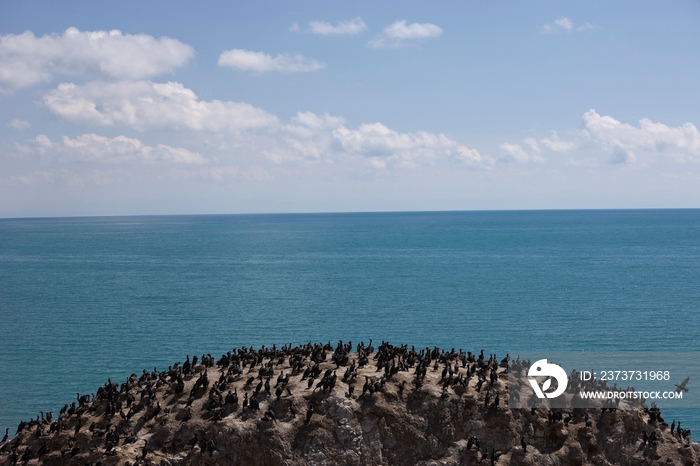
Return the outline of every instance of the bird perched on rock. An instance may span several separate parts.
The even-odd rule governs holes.
[[[309,424],[310,421],[314,413],[314,411],[313,406],[309,406],[308,411],[307,409],[305,424]]]

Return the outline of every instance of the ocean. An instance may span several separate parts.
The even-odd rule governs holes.
[[[0,219],[0,435],[41,412],[57,411],[77,394],[92,393],[109,378],[119,382],[144,369],[164,369],[189,355],[209,353],[217,357],[235,347],[342,340],[402,343],[496,353],[499,358],[518,350],[597,351],[700,351],[700,210],[600,210],[592,211],[516,211],[170,216],[16,219]],[[700,411],[688,409],[662,413],[700,434]]]

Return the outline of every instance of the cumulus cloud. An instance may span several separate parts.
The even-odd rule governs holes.
[[[7,123],[7,126],[17,130],[21,130],[29,128],[30,126],[29,122],[19,119],[14,119]]]
[[[439,26],[429,23],[409,23],[405,20],[399,20],[384,28],[383,32],[370,41],[368,45],[375,48],[397,48],[402,47],[413,41],[432,38],[436,38],[442,35],[443,31]]]
[[[289,156],[317,160],[325,158],[356,158],[367,161],[369,166],[377,168],[385,168],[391,165],[412,168],[422,164],[432,164],[442,158],[453,158],[471,166],[487,167],[492,165],[493,161],[490,157],[481,155],[477,150],[468,148],[443,135],[421,131],[410,133],[402,133],[392,129],[381,123],[362,124],[356,129],[348,128],[342,118],[327,115],[320,116],[311,112],[297,113],[290,124],[284,127],[285,137],[285,146],[293,151]],[[277,152],[273,155],[278,158],[286,154]]]
[[[435,156],[440,152],[451,149],[454,145],[452,141],[442,134],[437,135],[422,131],[414,133],[400,133],[387,127],[383,123],[361,124],[357,130],[349,130],[343,126],[333,131],[334,137],[338,139],[345,150],[352,153],[374,156],[382,156],[400,154],[410,157],[415,157],[420,155]]]
[[[550,150],[556,152],[564,152],[572,150],[576,148],[577,146],[576,142],[572,141],[567,141],[560,139],[559,135],[554,130],[550,137],[540,139],[540,143]]]
[[[400,133],[380,123],[361,124],[357,130],[351,130],[343,126],[334,130],[333,135],[347,153],[367,157],[370,165],[376,168],[385,168],[389,163],[410,168],[416,167],[421,162],[426,163],[432,163],[435,158],[442,156],[449,156],[456,147],[455,143],[442,134],[437,135],[425,132],[407,133]]]
[[[328,36],[333,35],[356,35],[366,30],[367,26],[363,20],[359,17],[354,18],[354,19],[346,21],[340,21],[333,25],[331,23],[323,21],[309,21],[310,32],[314,34],[324,35]]]
[[[160,128],[175,130],[186,129],[200,131],[233,131],[258,128],[277,123],[277,116],[246,103],[213,100],[209,101],[201,101],[193,91],[176,82],[156,83],[149,81],[124,81],[122,82],[93,82],[82,85],[70,84],[61,84],[55,89],[44,95],[43,103],[53,113],[73,123],[101,126],[127,126],[141,131]]]
[[[391,165],[408,167],[434,163],[437,159],[452,159],[473,167],[491,167],[495,162],[490,156],[480,154],[478,150],[460,144],[444,135],[422,131],[412,132],[399,132],[381,123],[362,124],[355,129],[348,126],[343,118],[326,114],[320,115],[310,112],[299,112],[286,123],[281,122],[276,116],[246,103],[211,101],[200,101],[194,92],[178,83],[159,84],[148,81],[124,82],[93,82],[82,85],[62,84],[44,96],[44,105],[57,116],[74,123],[101,126],[123,126],[142,131],[149,129],[185,130],[212,133],[204,139],[215,138],[220,142],[207,142],[212,147],[232,149],[237,153],[262,156],[276,163],[291,161],[351,160],[370,161],[371,166],[386,167]],[[106,142],[93,134],[72,140],[64,140],[61,147],[90,147],[89,154],[110,154],[124,145],[132,148],[130,154],[158,154],[158,147],[138,152],[136,148],[138,141],[127,138]],[[170,157],[175,161],[175,150],[170,148]],[[37,139],[34,145],[40,145],[42,141]],[[48,148],[58,144],[49,142]]]
[[[583,115],[584,136],[610,154],[610,163],[624,163],[636,161],[638,153],[642,152],[672,157],[678,162],[684,162],[700,160],[700,134],[695,126],[689,122],[677,127],[670,127],[661,123],[656,123],[646,118],[640,119],[638,127],[617,120],[610,116],[601,116],[592,108]]]
[[[587,22],[579,26],[575,26],[574,22],[569,18],[565,17],[557,17],[553,22],[545,24],[541,27],[541,32],[545,34],[552,34],[558,32],[570,32],[574,31],[582,32],[594,29],[595,26]]]
[[[249,71],[257,73],[261,73],[273,71],[290,72],[307,72],[316,71],[325,68],[325,64],[317,60],[308,58],[298,53],[292,54],[286,53],[278,55],[274,57],[263,52],[258,52],[239,49],[232,49],[222,53],[219,58],[218,65],[233,68],[242,71]]]
[[[328,114],[318,115],[312,112],[298,112],[287,124],[283,126],[275,136],[279,139],[279,144],[263,152],[265,156],[273,162],[278,163],[288,160],[313,160],[332,159],[340,147],[333,138],[332,131],[343,126],[345,122],[343,118],[332,116]]]
[[[59,141],[53,141],[44,135],[39,135],[21,148],[23,152],[32,152],[52,158],[57,158],[63,161],[70,160],[89,162],[122,162],[137,161],[146,163],[167,162],[179,164],[203,164],[207,162],[201,155],[180,147],[176,147],[160,144],[154,147],[144,144],[138,139],[121,136],[110,138],[90,133],[78,136],[72,139],[65,135]]]
[[[541,152],[541,149],[538,142],[535,138],[527,138],[523,140],[524,144],[528,146],[533,151],[538,153]]]
[[[82,32],[75,28],[69,28],[61,35],[54,34],[36,37],[30,30],[18,35],[10,34],[0,36],[0,81],[12,88],[21,88],[52,80],[53,74],[74,75],[85,75],[111,79],[143,79],[170,72],[186,63],[194,54],[192,47],[177,40],[166,37],[156,38],[143,34],[122,34],[119,30],[105,31],[86,31]]]
[[[289,27],[289,31],[292,32],[298,32],[300,31],[300,27],[299,27],[298,23],[294,23]]]
[[[615,164],[632,163],[642,158],[650,160],[656,157],[667,157],[679,163],[700,161],[700,131],[690,122],[674,127],[642,117],[637,126],[619,121],[611,116],[602,116],[592,109],[583,114],[583,129],[573,132],[568,132],[568,138],[563,138],[554,130],[548,137],[523,139],[523,145],[505,142],[499,146],[504,155],[501,161],[522,162],[537,162],[545,160],[539,155],[544,151],[563,153],[592,147],[598,153],[607,154],[607,162]],[[585,158],[578,157],[570,159],[569,165],[591,167],[600,165],[589,153]]]
[[[560,17],[551,23],[543,25],[541,29],[543,33],[552,33],[558,31],[565,31],[570,32],[574,27],[573,21],[571,19],[564,17]]]
[[[494,165],[494,160],[489,156],[480,154],[477,149],[470,149],[465,146],[458,146],[454,155],[457,159],[462,161],[466,163],[471,166],[481,166],[486,167]]]
[[[562,140],[554,130],[550,136],[545,138],[525,138],[522,143],[526,148],[519,144],[504,142],[499,147],[504,155],[499,160],[503,162],[530,163],[528,162],[543,162],[544,158],[540,155],[544,149],[554,152],[564,152],[572,150],[577,147],[577,142]]]
[[[545,161],[542,157],[536,154],[529,153],[522,148],[519,144],[507,143],[503,143],[499,146],[504,155],[499,160],[503,162],[514,162],[518,163],[539,162]]]

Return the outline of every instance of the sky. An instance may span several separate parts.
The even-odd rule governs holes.
[[[700,1],[651,2],[483,1],[224,2],[126,1],[121,2],[6,0],[0,3],[0,217],[434,210],[700,208]]]

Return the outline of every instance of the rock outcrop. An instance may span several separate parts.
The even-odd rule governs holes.
[[[393,346],[385,342],[375,351],[371,344],[352,352],[352,344],[291,346],[235,350],[217,359],[208,355],[176,364],[165,371],[144,371],[120,384],[109,381],[93,395],[80,396],[58,414],[21,423],[17,435],[0,445],[0,465],[23,464],[74,465],[173,465],[477,465],[700,465],[700,447],[671,429],[658,412],[644,408],[599,410],[508,409],[507,362],[461,352],[432,349],[417,351],[407,345]]]

